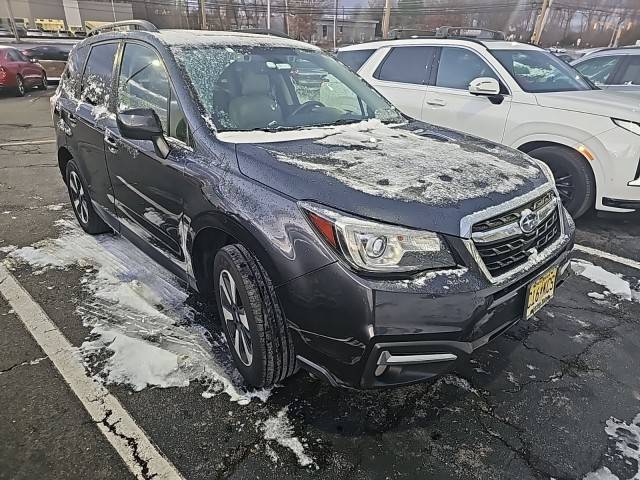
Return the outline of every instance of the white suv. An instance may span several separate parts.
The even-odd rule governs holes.
[[[505,144],[518,149],[548,164],[555,176],[558,190],[567,209],[577,218],[594,205],[597,209],[622,212],[640,208],[640,93],[603,91],[594,86],[571,67],[544,50],[530,45],[514,42],[460,38],[421,38],[374,42],[340,48],[338,58],[358,73],[408,116]]]

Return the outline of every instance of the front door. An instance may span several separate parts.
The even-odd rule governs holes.
[[[502,97],[491,99],[485,96],[470,95],[468,88],[472,80],[479,77],[492,77],[502,83],[492,68],[476,53],[466,47],[443,47],[436,65],[437,71],[434,85],[430,86],[425,96],[422,119],[431,123],[481,137],[496,142],[502,142],[505,127],[511,104],[511,98],[505,86],[502,86]]]
[[[188,148],[188,129],[182,110],[173,93],[167,72],[161,59],[151,47],[137,42],[126,42],[118,77],[118,112],[134,108],[149,108],[154,110],[162,121],[166,138],[172,147],[167,159],[157,154],[151,141],[124,138],[118,128],[115,118],[108,124],[104,137],[108,168],[114,188],[117,213],[123,226],[133,234],[152,246],[175,264],[183,268],[185,259],[179,229],[183,214],[182,189],[185,183],[183,174],[185,153]]]

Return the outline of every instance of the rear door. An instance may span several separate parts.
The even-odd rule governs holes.
[[[423,120],[446,127],[498,142],[502,141],[505,127],[511,104],[511,97],[506,87],[494,70],[483,58],[471,49],[460,46],[442,46],[435,62],[435,78],[434,85],[429,87],[424,99]],[[501,85],[502,96],[491,99],[485,96],[472,95],[468,90],[471,81],[479,77],[488,77],[496,79]]]
[[[393,104],[404,113],[412,118],[421,119],[423,102],[427,89],[427,82],[432,66],[436,48],[428,46],[399,46],[390,48],[387,53],[373,73],[372,78],[368,81]]]
[[[179,228],[183,213],[183,203],[182,192],[186,186],[183,173],[185,156],[190,151],[188,126],[182,109],[174,93],[163,61],[152,47],[139,42],[126,42],[117,79],[118,111],[136,108],[149,108],[155,111],[163,125],[165,136],[171,147],[168,157],[164,159],[156,153],[152,141],[126,139],[121,135],[114,117],[110,118],[107,131],[104,138],[108,165],[114,188],[118,215],[123,226],[132,233],[154,247],[183,269],[185,260],[180,239]]]
[[[112,99],[112,85],[114,65],[119,42],[106,42],[92,45],[85,66],[80,87],[79,98],[74,110],[67,112],[67,120],[72,126],[76,155],[82,175],[87,184],[92,201],[98,211],[115,214],[113,190],[108,173],[105,156],[104,143],[105,125],[110,118],[114,118],[114,111]]]

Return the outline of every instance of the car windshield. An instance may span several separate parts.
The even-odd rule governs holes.
[[[580,73],[570,66],[550,53],[536,50],[508,50],[491,50],[492,53],[509,72],[524,91],[536,93],[590,90],[595,89]]]
[[[316,51],[280,47],[246,46],[231,47],[227,46],[193,46],[173,47],[175,58],[181,65],[194,89],[199,101],[218,131],[241,130],[274,130],[353,123],[368,119],[378,119],[385,123],[403,121],[401,114],[362,80],[343,65],[332,58]]]

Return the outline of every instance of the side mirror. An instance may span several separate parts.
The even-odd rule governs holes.
[[[469,93],[475,95],[492,96],[500,94],[500,86],[497,80],[493,78],[487,77],[480,77],[471,81],[469,85]]]
[[[162,124],[156,112],[151,109],[143,108],[127,109],[117,114],[117,125],[123,137],[135,140],[147,140],[153,142],[156,153],[164,159],[169,155],[170,148],[164,136]]]

